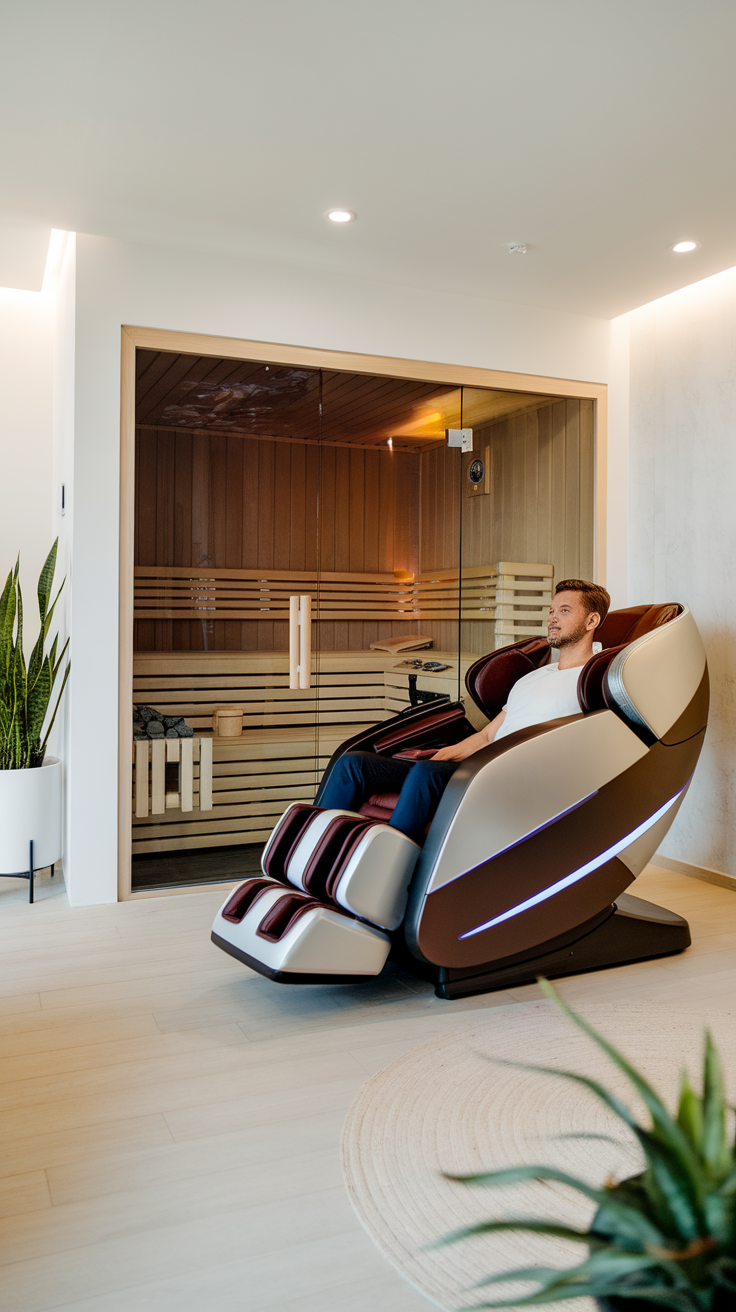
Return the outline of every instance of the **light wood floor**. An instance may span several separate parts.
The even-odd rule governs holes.
[[[431,1305],[389,1268],[358,1225],[342,1185],[338,1148],[342,1119],[365,1078],[418,1042],[472,1021],[476,1012],[499,1005],[513,1010],[538,995],[537,985],[451,1004],[436,1000],[428,986],[397,975],[352,989],[284,988],[250,973],[209,944],[209,924],[222,895],[210,891],[103,907],[70,909],[57,881],[43,878],[36,906],[27,906],[27,885],[3,880],[0,895],[0,1206],[2,1216],[3,1312],[132,1312],[425,1312]],[[736,978],[736,899],[732,891],[650,867],[634,890],[689,917],[696,943],[684,956],[570,979],[562,987],[569,1000],[663,1000],[711,1009],[732,1001]]]

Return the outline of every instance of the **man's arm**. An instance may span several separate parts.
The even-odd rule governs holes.
[[[458,743],[439,750],[431,759],[441,761],[460,761],[468,757],[492,743],[506,716],[505,711],[501,711],[484,729]]]

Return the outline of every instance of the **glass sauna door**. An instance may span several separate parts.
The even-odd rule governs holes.
[[[318,592],[320,455],[320,371],[260,363],[139,350],[137,378],[134,703],[166,716],[164,733],[182,716],[184,736],[154,736],[139,720],[134,745],[132,887],[139,889],[240,879],[259,868],[261,849],[279,815],[291,801],[312,801],[319,777],[316,669],[319,657],[319,626],[307,613],[315,610]],[[300,635],[293,612],[304,620]]]
[[[462,621],[460,643],[465,661],[525,639],[546,638],[548,610],[555,583],[565,577],[593,578],[594,422],[593,401],[471,388],[463,389],[463,421],[473,428],[473,451],[463,456],[462,531]]]
[[[429,382],[386,377],[324,372],[320,496],[317,688],[319,725],[319,768],[323,769],[333,752],[350,737],[413,706],[458,697],[458,635],[459,507],[461,452],[446,446],[445,429],[459,407],[459,390]]]

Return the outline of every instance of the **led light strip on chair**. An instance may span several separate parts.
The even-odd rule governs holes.
[[[677,801],[688,786],[689,781],[670,799],[650,817],[630,833],[586,864],[550,886],[492,919],[459,936],[460,940],[469,938],[512,918],[550,898],[559,892],[577,882],[616,856],[650,829]]]

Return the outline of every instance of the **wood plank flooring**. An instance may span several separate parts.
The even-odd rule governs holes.
[[[438,1001],[428,986],[397,972],[356,988],[284,988],[260,978],[221,953],[208,942],[211,920],[222,895],[212,891],[98,907],[69,909],[60,883],[43,876],[37,882],[39,902],[27,905],[27,884],[5,880],[0,891],[0,1274],[4,1312],[268,1312],[422,1312],[432,1306],[387,1265],[354,1218],[341,1180],[338,1149],[342,1118],[367,1076],[412,1046],[474,1020],[476,1013],[495,1006],[514,1011],[539,995],[537,985],[452,1003]],[[649,866],[634,890],[689,917],[695,945],[680,957],[572,978],[561,985],[566,997],[582,1007],[588,1001],[662,1000],[707,1011],[730,1006],[736,979],[736,899],[732,891]]]

